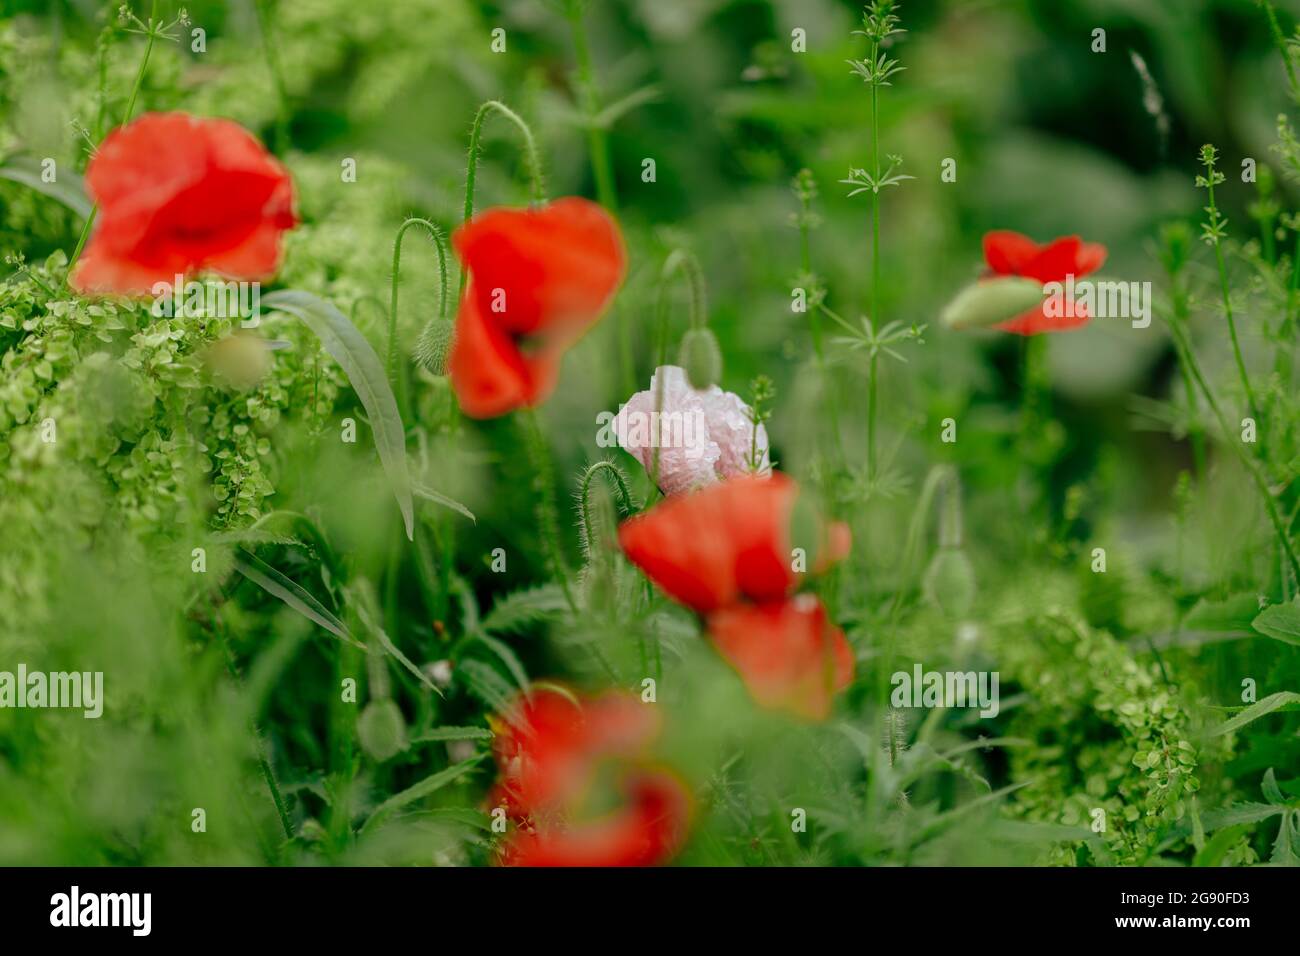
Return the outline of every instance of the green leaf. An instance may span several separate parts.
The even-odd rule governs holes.
[[[524,667],[512,649],[502,641],[483,632],[476,634],[474,639],[488,648],[500,659],[515,680],[520,689],[527,692],[529,688],[530,682]]]
[[[555,584],[546,584],[534,588],[517,590],[497,600],[482,622],[483,630],[500,633],[518,633],[537,623],[564,613],[568,606],[560,587]]]
[[[1205,812],[1203,816],[1205,832],[1212,833],[1226,827],[1259,822],[1285,812],[1285,808],[1256,803],[1242,803],[1224,809]]]
[[[365,646],[353,638],[344,624],[313,596],[299,585],[248,551],[241,549],[234,555],[234,568],[241,574],[287,605],[343,640],[358,647]]]
[[[1274,805],[1279,805],[1284,803],[1285,799],[1281,791],[1278,786],[1273,768],[1270,767],[1265,773],[1261,784],[1261,788],[1264,795],[1269,804]]]
[[[467,683],[469,690],[493,711],[513,723],[517,717],[513,703],[514,692],[510,685],[498,672],[485,662],[473,659],[463,660],[454,672]]]
[[[1237,842],[1239,838],[1248,833],[1250,828],[1248,824],[1239,824],[1221,829],[1210,838],[1196,855],[1193,861],[1192,865],[1196,867],[1215,867],[1220,865],[1224,857],[1233,844]]]
[[[491,731],[485,728],[475,727],[445,726],[432,729],[413,738],[412,743],[465,740],[490,740],[495,736]]]
[[[11,163],[0,167],[0,177],[29,187],[63,204],[84,220],[90,216],[93,207],[86,195],[82,179],[73,172],[60,172],[60,180],[56,182],[46,182],[42,179],[40,167],[34,163]]]
[[[1189,611],[1183,622],[1183,627],[1188,630],[1217,631],[1231,632],[1249,629],[1252,621],[1259,612],[1258,598],[1252,593],[1233,595],[1222,601],[1209,601],[1202,599]]]
[[[1300,647],[1300,607],[1293,603],[1271,605],[1258,614],[1252,622],[1252,627],[1261,634]]]
[[[413,505],[405,442],[405,433],[397,403],[387,379],[383,365],[368,341],[336,307],[312,294],[299,290],[279,290],[262,297],[262,305],[298,317],[317,335],[326,350],[343,369],[367,413],[379,456],[401,510],[408,539],[413,539]]]
[[[1289,810],[1283,814],[1270,859],[1271,864],[1287,866],[1300,866],[1300,811]]]
[[[941,315],[941,321],[948,327],[956,330],[988,327],[1007,321],[1042,304],[1044,300],[1043,284],[1035,280],[1013,276],[983,280],[965,288],[950,302]]]
[[[415,495],[422,498],[449,508],[461,514],[476,524],[476,517],[465,505],[424,485],[412,484],[412,490]]]
[[[381,803],[362,825],[359,832],[364,834],[394,811],[423,798],[446,786],[467,773],[488,755],[480,754],[435,773],[409,788],[398,793]]]
[[[392,656],[424,686],[440,696],[444,696],[441,691],[418,666],[403,653],[367,611],[365,600],[351,600],[350,604],[355,610],[359,619],[366,628],[379,642],[386,652]]]
[[[1207,736],[1217,736],[1234,731],[1249,723],[1290,704],[1300,703],[1300,694],[1282,691],[1268,696],[1249,706],[1233,717],[1208,731]]]

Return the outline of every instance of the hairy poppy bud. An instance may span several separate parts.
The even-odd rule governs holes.
[[[951,329],[981,328],[999,324],[1040,306],[1044,298],[1044,284],[1033,279],[1012,276],[982,280],[962,290],[942,312],[941,321]]]
[[[434,318],[425,327],[417,343],[416,360],[424,368],[432,374],[440,377],[447,374],[448,357],[450,353],[454,335],[454,323],[448,318]]]
[[[941,547],[935,554],[925,574],[924,581],[924,591],[928,600],[950,617],[960,617],[969,611],[973,603],[976,586],[973,566],[964,551],[959,547]]]
[[[363,750],[373,759],[380,762],[387,760],[405,748],[407,744],[406,727],[400,709],[390,698],[371,699],[357,720],[357,734]]]
[[[722,362],[720,348],[715,335],[707,328],[689,330],[682,339],[679,354],[679,365],[685,369],[688,382],[697,391],[706,389],[718,383],[721,377]]]

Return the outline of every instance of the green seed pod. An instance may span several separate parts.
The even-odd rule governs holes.
[[[720,382],[722,366],[721,351],[715,335],[707,328],[689,330],[682,339],[679,352],[679,364],[685,371],[689,383],[695,390],[703,390]]]
[[[992,326],[1009,320],[1041,305],[1045,296],[1043,284],[1035,280],[1013,276],[982,280],[962,290],[948,305],[941,314],[941,321],[948,327],[957,330]]]
[[[417,343],[416,361],[434,376],[443,376],[447,374],[447,363],[454,336],[454,322],[445,318],[433,318],[425,327]]]
[[[963,550],[959,548],[941,547],[935,554],[925,574],[924,581],[924,591],[928,600],[950,617],[961,617],[969,611],[974,601],[976,586],[973,566]]]
[[[407,747],[406,727],[400,709],[390,698],[372,699],[365,707],[357,721],[357,732],[360,743],[367,755],[379,763],[385,761]]]

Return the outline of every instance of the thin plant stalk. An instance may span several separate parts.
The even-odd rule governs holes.
[[[270,13],[267,7],[267,0],[255,0],[254,5],[262,40],[262,44],[275,91],[277,103],[275,126],[275,151],[282,154],[289,144],[288,101],[282,66],[272,29]]]
[[[531,128],[516,112],[498,100],[489,100],[480,105],[473,120],[468,152],[465,195],[462,222],[468,222],[473,216],[478,162],[482,129],[486,118],[494,112],[510,121],[518,130],[522,138],[524,159],[529,176],[532,202],[538,206],[544,201],[545,191],[538,149]],[[463,296],[467,276],[466,267],[462,264],[459,278],[458,299]]]
[[[159,25],[157,14],[158,0],[152,0],[150,15],[145,34],[146,38],[145,48],[120,125],[124,126],[130,121],[139,93],[141,89]],[[92,208],[86,219],[73,252],[69,260],[66,274],[69,280],[88,239],[97,215],[98,202]]]
[[[409,217],[400,226],[394,240],[392,260],[391,285],[388,316],[386,360],[386,372],[391,386],[397,391],[399,384],[399,370],[397,340],[398,312],[398,297],[400,281],[400,267],[402,240],[409,229],[416,227],[424,229],[429,235],[438,254],[440,287],[439,302],[439,318],[445,318],[447,313],[448,287],[447,261],[448,247],[446,235],[440,228],[427,219],[419,217]]]

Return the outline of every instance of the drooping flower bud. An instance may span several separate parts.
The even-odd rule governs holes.
[[[433,318],[425,327],[417,343],[416,359],[419,364],[433,375],[442,377],[447,374],[447,366],[454,335],[455,324],[448,318]]]
[[[1042,304],[1044,297],[1044,284],[1036,280],[1015,276],[1008,276],[982,280],[962,290],[948,305],[941,314],[941,320],[948,328],[957,329],[983,328],[1005,322]]]
[[[686,372],[688,382],[695,390],[704,390],[718,383],[721,377],[722,363],[720,348],[716,337],[711,330],[706,327],[690,330],[684,335],[680,345],[679,364]]]
[[[368,756],[380,763],[388,759],[407,747],[407,733],[403,716],[397,704],[389,697],[370,700],[357,720],[357,733],[361,746]]]

